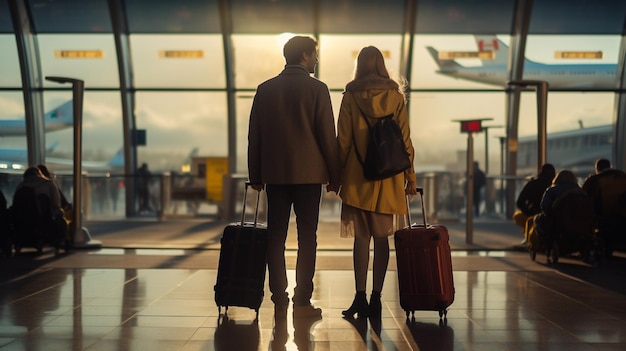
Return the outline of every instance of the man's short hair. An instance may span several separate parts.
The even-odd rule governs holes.
[[[283,52],[286,62],[286,64],[298,64],[300,63],[304,53],[310,54],[316,50],[317,46],[317,41],[311,37],[305,36],[296,36],[292,38],[284,45]]]
[[[609,160],[605,158],[601,158],[596,161],[595,166],[596,171],[598,172],[602,171],[611,167],[611,164]]]
[[[546,163],[542,165],[540,173],[550,177],[554,177],[556,172],[555,168],[552,164],[548,163]]]

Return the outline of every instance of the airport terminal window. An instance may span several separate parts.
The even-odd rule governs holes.
[[[415,35],[414,40],[412,66],[411,89],[503,89],[508,78],[507,69],[510,36],[500,35]]]
[[[529,35],[527,39],[526,52],[526,61],[524,65],[524,79],[534,80],[538,79],[548,81],[550,90],[576,90],[615,89],[619,81],[617,66],[620,51],[621,35]]]
[[[22,159],[26,157],[27,141],[24,132],[20,133],[16,136],[9,136],[9,128],[4,126],[0,128],[0,172],[17,168],[22,169],[26,162]],[[0,122],[9,121],[16,121],[25,127],[25,115],[22,92],[5,92],[0,92],[0,105],[3,109],[0,109]],[[7,152],[2,151],[7,149]]]
[[[129,31],[133,33],[194,33],[198,34],[215,33],[221,33],[221,25],[219,15],[218,0],[134,0],[130,1],[123,1],[126,7]]]
[[[88,172],[97,170],[102,171],[108,168],[107,164],[123,146],[123,128],[121,112],[121,104],[118,92],[102,92],[86,91],[83,103],[82,137],[83,141],[82,154],[84,163],[83,168]],[[46,147],[51,148],[46,156],[58,159],[73,160],[73,132],[72,123],[64,129],[46,132]],[[65,102],[71,104],[72,98],[72,92],[51,92],[44,93],[44,108],[46,112],[56,113],[56,118],[64,118],[67,113],[72,113],[71,107],[68,111],[62,107]],[[54,168],[72,169],[72,164],[61,163]]]
[[[180,170],[182,160],[186,158],[194,148],[198,148],[198,156],[228,156],[228,144],[227,101],[225,92],[136,92],[136,115],[137,129],[146,129],[147,145],[138,147],[138,163],[147,162],[153,171],[165,171]]]
[[[236,109],[237,113],[236,120],[236,124],[237,128],[235,137],[236,139],[236,172],[247,174],[248,170],[247,161],[248,133],[250,113],[255,92],[247,93],[242,92],[237,94],[236,101]]]
[[[505,104],[503,93],[493,92],[432,93],[428,92],[420,93],[412,92],[409,98],[409,112],[411,135],[415,150],[415,166],[417,172],[436,170],[465,170],[464,158],[467,147],[467,135],[460,132],[460,123],[453,120],[460,120],[477,118],[493,118],[493,120],[485,121],[484,125],[505,126],[504,116]],[[489,159],[489,172],[499,174],[500,164],[500,148],[499,137],[505,135],[505,128],[492,128],[487,131]],[[484,169],[485,133],[473,133],[475,157]]]
[[[149,35],[136,34],[129,37],[131,50],[131,56],[133,64],[134,84],[137,88],[202,88],[225,89],[226,83],[223,44],[221,35],[215,34],[167,35],[163,34],[155,35]]]
[[[515,1],[487,0],[474,0],[470,1],[448,0],[418,0],[417,15],[415,32],[418,34],[462,34],[485,33],[507,33],[511,30],[514,12]]]
[[[111,33],[112,29],[107,0],[94,0],[86,1],[64,0],[28,0],[29,9],[32,16],[33,22],[36,32],[41,33]]]
[[[355,34],[393,34],[398,35],[403,32],[403,25],[405,14],[405,1],[373,0],[362,0],[358,1],[350,0],[323,0],[319,2],[319,24],[320,32],[342,34],[350,33]]]
[[[263,34],[288,32],[297,33],[309,33],[314,31],[314,13],[313,4],[315,1],[306,0],[302,1],[280,1],[238,0],[229,0],[232,19],[232,29],[234,34]]]
[[[39,53],[41,61],[42,76],[63,76],[83,80],[86,88],[119,88],[119,78],[114,39],[112,34],[39,34],[37,40],[39,47]],[[63,87],[59,83],[44,81],[44,87]]]
[[[318,67],[319,78],[328,85],[330,89],[336,89],[343,90],[347,82],[352,81],[356,59],[359,52],[363,47],[371,45],[376,46],[382,52],[385,59],[385,63],[390,74],[395,79],[399,79],[400,61],[401,35],[342,35],[322,34],[320,38],[319,62]]]
[[[0,34],[0,62],[3,62],[0,65],[0,87],[7,88],[20,88],[22,85],[20,68],[18,54],[15,39],[15,35],[11,34]]]
[[[3,1],[1,2],[0,3],[0,33],[13,33],[13,27],[11,17],[8,6],[8,2],[7,1]]]
[[[552,133],[606,125],[611,125],[613,121],[614,94],[602,92],[588,92],[584,93],[574,92],[550,92],[548,96],[547,117],[547,132]],[[524,92],[522,96],[520,103],[519,136],[532,135],[537,135],[537,118],[536,93],[532,92]]]
[[[534,1],[530,21],[529,30],[529,34],[620,34],[623,32],[626,9],[626,2],[619,0],[569,0],[566,5],[560,0],[542,0],[540,1]]]
[[[283,45],[294,35],[312,35],[305,33],[283,33],[285,34],[263,35],[233,34],[232,38],[234,55],[234,72],[237,89],[255,89],[262,82],[279,74],[283,69],[285,64],[285,60],[283,56]]]

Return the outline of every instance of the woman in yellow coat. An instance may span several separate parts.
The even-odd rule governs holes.
[[[356,146],[359,155],[366,155],[369,131],[366,117],[373,126],[375,119],[393,114],[402,131],[404,141],[412,166],[414,158],[414,151],[411,140],[404,94],[398,83],[390,78],[381,52],[375,47],[369,46],[362,49],[358,56],[353,80],[347,84],[341,104],[337,127],[341,161],[341,186],[340,195],[342,199],[341,224],[341,237],[354,237],[353,258],[356,292],[354,301],[348,309],[342,312],[345,317],[352,317],[356,314],[360,317],[380,317],[382,307],[380,298],[389,260],[389,237],[398,229],[404,226],[407,208],[405,195],[416,194],[416,178],[413,166],[404,172],[383,180],[371,181],[364,178],[362,166],[355,151]],[[372,293],[368,304],[365,292],[370,254],[369,249],[372,238],[374,242],[373,277]]]

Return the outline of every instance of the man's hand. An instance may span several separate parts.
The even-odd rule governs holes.
[[[250,184],[250,185],[254,190],[261,191],[264,189],[264,185],[262,184]]]

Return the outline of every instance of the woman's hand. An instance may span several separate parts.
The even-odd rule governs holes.
[[[405,188],[405,194],[408,195],[417,195],[417,191],[416,182],[408,181]]]

